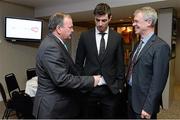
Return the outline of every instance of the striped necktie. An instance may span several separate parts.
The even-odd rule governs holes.
[[[134,65],[137,60],[138,56],[143,44],[143,41],[141,40],[134,54],[130,63],[130,64],[127,74],[127,78],[129,85],[132,85],[132,80],[131,82],[130,78],[132,74],[133,67]]]

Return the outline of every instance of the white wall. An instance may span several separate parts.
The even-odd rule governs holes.
[[[31,8],[20,6],[2,2],[0,0],[0,81],[3,85],[7,93],[7,91],[6,86],[4,78],[5,75],[12,72],[15,73],[17,79],[19,84],[20,88],[23,89],[25,88],[26,78],[26,74],[25,70],[28,68],[33,67],[35,67],[35,59],[37,48],[35,47],[28,46],[26,43],[22,44],[20,44],[8,42],[4,39],[4,17],[7,16],[27,17],[30,18],[34,16],[34,10]],[[1,96],[0,94],[0,98],[1,100]]]
[[[38,17],[49,16],[55,12],[60,11],[64,11],[62,12],[68,13],[81,12],[86,11],[93,10],[96,5],[101,2],[104,2],[108,4],[112,7],[119,7],[123,6],[134,5],[148,3],[161,1],[165,1],[163,0],[72,0],[72,2],[67,2],[64,4],[57,4],[52,6],[52,5],[41,7],[37,7],[35,10],[35,16]]]
[[[158,36],[168,43],[171,49],[172,35],[172,23],[173,13],[173,9],[171,8],[163,8],[165,9],[161,9],[159,10],[158,21]],[[171,59],[169,63],[169,74],[165,89],[164,89],[162,97],[163,97],[163,105],[165,109],[168,109],[171,104],[173,100],[174,94],[174,89],[175,73],[175,59]]]

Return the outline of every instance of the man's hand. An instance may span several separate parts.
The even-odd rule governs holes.
[[[95,88],[98,84],[101,78],[101,75],[95,75],[93,76],[94,78],[94,86]]]
[[[151,115],[145,111],[143,109],[141,113],[141,118],[144,119],[142,118],[150,119],[151,117]]]

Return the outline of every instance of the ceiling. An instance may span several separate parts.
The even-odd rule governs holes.
[[[39,8],[51,6],[56,6],[57,4],[61,5],[59,4],[71,4],[72,2],[72,0],[1,0],[3,1],[12,2],[10,3],[15,3],[28,6],[30,7]],[[80,2],[83,0],[73,0],[73,2]]]
[[[130,20],[134,10],[140,7],[145,6],[151,6],[158,10],[158,9],[162,8],[171,7],[175,8],[177,11],[178,18],[180,18],[180,0],[157,0],[157,2],[146,3],[133,5],[119,6],[121,7],[115,6],[117,7],[112,7],[112,8],[113,21],[116,22],[122,20],[126,21]],[[17,4],[24,5],[26,6],[35,8],[35,10],[38,9],[60,5],[66,5],[71,4],[78,3],[80,4],[85,1],[90,1],[88,0],[1,0],[4,1]],[[88,21],[93,21],[93,17],[92,10],[85,10],[87,11],[73,12],[69,13],[72,15],[73,19],[73,21],[77,22]],[[46,16],[38,16],[41,18],[47,18],[50,16],[48,15]],[[121,2],[126,1],[128,0],[121,0]],[[113,1],[108,1],[110,2],[114,1],[112,0]],[[139,1],[141,0],[136,0]],[[73,3],[71,2],[73,1]]]

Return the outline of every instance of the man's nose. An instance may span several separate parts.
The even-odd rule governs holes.
[[[99,21],[99,26],[102,26],[103,22],[101,21]]]
[[[133,21],[132,26],[135,26],[137,24],[134,22]]]

